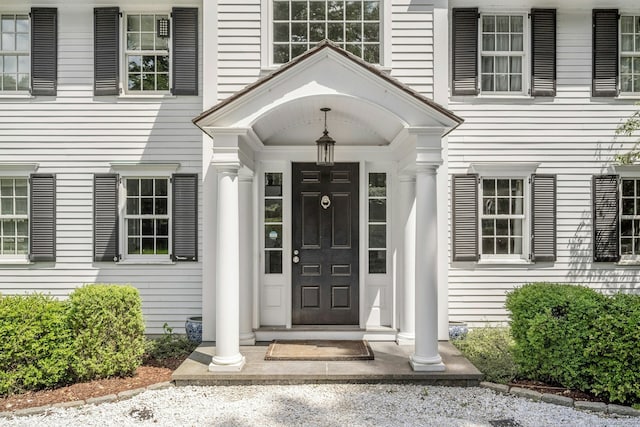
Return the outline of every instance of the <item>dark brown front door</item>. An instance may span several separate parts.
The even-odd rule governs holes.
[[[312,163],[294,163],[292,167],[293,256],[292,281],[292,324],[330,324],[355,325],[359,323],[359,303],[358,280],[359,272],[358,239],[358,188],[359,168],[357,163],[338,163],[333,166],[318,166]]]

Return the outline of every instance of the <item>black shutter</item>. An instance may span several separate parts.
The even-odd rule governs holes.
[[[620,258],[619,253],[618,202],[619,198],[618,191],[618,175],[600,175],[593,177],[592,185],[593,205],[593,239],[594,261],[599,262],[617,262]]]
[[[531,9],[531,31],[532,45],[531,72],[532,96],[555,96],[556,92],[556,9]]]
[[[96,174],[94,177],[94,260],[99,262],[106,261],[118,262],[119,258],[119,229],[118,202],[119,176],[116,174]]]
[[[454,8],[452,21],[453,25],[452,34],[452,50],[453,54],[452,61],[452,95],[476,95],[478,92],[478,66],[477,62],[478,46],[478,8]]]
[[[597,97],[615,97],[618,93],[617,89],[618,79],[618,10],[612,9],[593,9],[593,47],[592,70],[592,96]]]
[[[94,8],[94,95],[119,95],[119,9],[116,7],[104,7],[102,8]]]
[[[35,262],[38,261],[55,261],[56,255],[56,184],[55,175],[49,174],[33,174],[30,178],[30,217],[29,221],[30,229],[30,260]]]
[[[557,192],[555,175],[534,174],[531,179],[532,205],[532,219],[531,224],[532,246],[532,261],[556,261],[556,198]]]
[[[472,174],[467,175],[452,175],[452,243],[453,261],[477,261],[479,257],[478,244],[478,175]]]
[[[173,39],[173,53],[172,64],[173,68],[172,91],[173,95],[198,95],[198,8],[173,8],[172,13],[173,27],[172,41]]]
[[[31,8],[31,91],[32,95],[53,96],[57,94],[57,8]]]
[[[174,261],[197,261],[198,245],[198,177],[196,174],[174,174],[172,178],[172,186],[173,208],[172,216],[173,241],[172,257]]]

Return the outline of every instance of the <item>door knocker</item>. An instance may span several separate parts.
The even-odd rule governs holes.
[[[322,208],[326,210],[331,204],[331,202],[329,196],[325,195],[321,197],[321,204]]]

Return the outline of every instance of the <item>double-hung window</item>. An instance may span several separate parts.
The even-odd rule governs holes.
[[[481,20],[481,52],[480,56],[481,78],[481,93],[516,93],[523,94],[525,89],[524,69],[525,57],[525,26],[524,15],[482,15]]]
[[[7,258],[22,258],[26,259],[29,252],[28,182],[27,178],[20,178],[0,177],[0,257]]]
[[[272,0],[273,19],[272,50],[272,59],[274,64],[280,64],[285,63],[308,50],[322,40],[329,39],[348,51],[370,63],[376,64],[380,63],[381,47],[381,10],[382,0]]]
[[[169,32],[160,33],[160,27],[169,21],[169,14],[126,14],[126,26],[124,62],[126,66],[126,92],[168,92],[170,88],[169,82],[170,66],[169,43]]]
[[[121,13],[119,7],[100,7],[94,9],[94,94],[98,96],[115,95],[198,95],[199,77],[199,49],[198,45],[199,29],[199,8],[173,7],[170,12]]]
[[[30,87],[30,24],[28,15],[24,14],[0,14],[0,91],[7,92],[28,91]]]
[[[623,15],[620,19],[620,89],[622,93],[640,94],[640,13],[637,15]]]
[[[127,172],[126,177],[115,174],[95,174],[94,179],[94,260],[100,262],[158,262],[197,261],[198,249],[198,177],[194,174],[165,174],[161,171],[175,169],[175,165],[154,165],[158,172],[136,173],[135,166],[125,165],[117,165],[113,168]]]
[[[452,12],[452,64],[451,95],[508,95],[555,96],[556,88],[556,9],[532,9],[526,13],[503,13],[499,11],[481,11],[477,8],[454,8]]]
[[[479,164],[472,167],[475,173],[452,176],[452,261],[511,262],[529,262],[554,261],[556,257],[556,175],[534,173],[537,164],[524,163],[519,165],[492,165]]]

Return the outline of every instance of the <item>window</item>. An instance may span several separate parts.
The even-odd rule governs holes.
[[[169,221],[170,217],[169,208],[169,178],[127,178],[125,182],[126,193],[125,212],[124,218],[126,234],[126,252],[127,256],[169,255]]]
[[[381,0],[358,0],[354,1],[334,0],[306,0],[302,1],[288,0],[273,0],[273,34],[272,38],[273,62],[277,64],[282,64],[303,53],[324,39],[329,39],[348,51],[370,63],[380,63],[381,38]]]
[[[640,16],[622,16],[620,19],[620,80],[621,92],[625,93],[640,93]]]
[[[620,225],[620,253],[622,256],[629,255],[640,255],[640,179],[622,179],[621,186],[621,202]]]
[[[524,17],[520,15],[511,16],[505,15],[482,15],[481,22],[481,93],[522,93],[524,89],[523,67],[525,55],[524,44]]]
[[[556,9],[533,9],[527,14],[504,14],[492,12],[479,13],[478,8],[454,8],[452,12],[452,71],[451,92],[453,96],[462,96],[483,94],[500,95],[556,96]]]
[[[369,257],[368,265],[369,273],[376,274],[387,272],[387,250],[386,252],[387,243],[386,239],[387,233],[387,177],[385,173],[369,173],[368,194],[368,233],[369,238],[368,243],[369,249],[368,253]]]
[[[198,176],[194,174],[172,174],[170,178],[162,175],[170,170],[175,170],[178,166],[174,164],[163,164],[138,166],[113,164],[112,168],[128,172],[127,176],[122,178],[117,174],[94,174],[94,261],[101,262],[139,262],[198,261]]]
[[[199,75],[198,47],[199,25],[199,8],[173,7],[170,14],[138,14],[132,13],[126,14],[124,20],[120,19],[121,13],[119,7],[94,7],[94,96],[116,96],[126,93],[135,95],[148,94],[198,95]]]
[[[265,173],[264,202],[264,218],[265,274],[282,274],[282,250],[283,216],[283,198],[282,187],[283,173]]]
[[[25,178],[8,178],[4,177],[0,179],[0,256],[7,257],[22,257],[26,258],[29,252],[29,228],[28,205],[28,180]]]
[[[10,92],[21,91],[28,91],[30,87],[30,26],[28,14],[0,14],[0,91]]]
[[[168,14],[127,14],[126,19],[125,53],[126,75],[126,88],[128,92],[148,92],[169,91],[169,72],[170,68],[169,51],[169,38],[158,36],[158,30],[161,23],[166,24],[169,18]]]
[[[481,254],[489,256],[523,256],[523,247],[525,214],[525,181],[521,178],[482,178],[481,239]]]
[[[556,261],[556,200],[557,192],[555,175],[534,173],[538,164],[528,163],[517,164],[507,165],[481,164],[472,166],[474,174],[454,175],[452,179],[452,261],[529,262]]]

